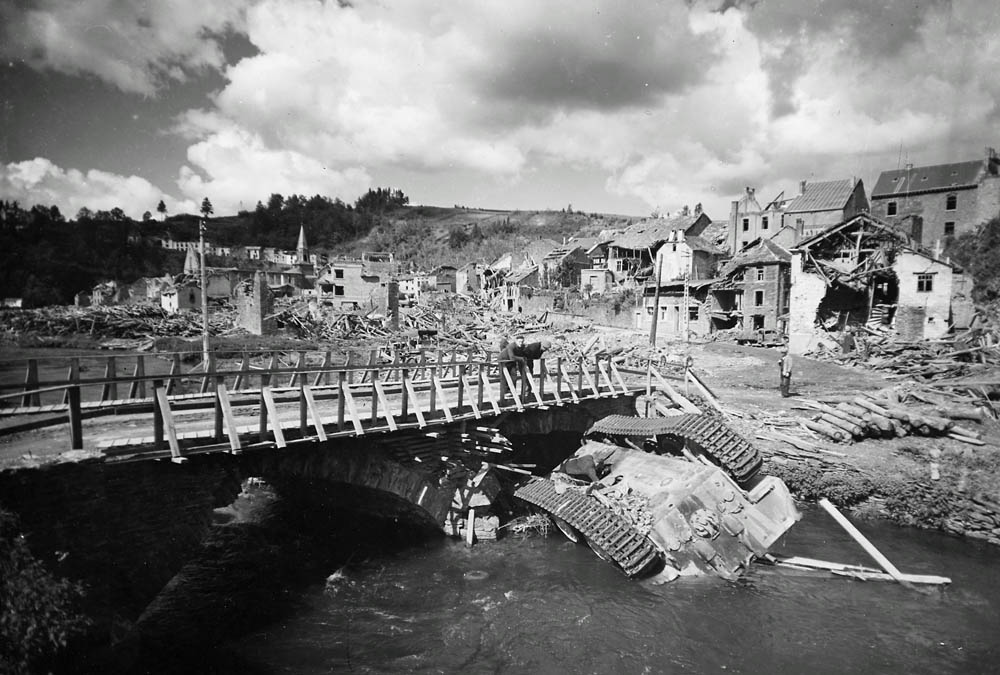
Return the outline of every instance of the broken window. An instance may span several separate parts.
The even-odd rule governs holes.
[[[764,281],[765,275],[765,268],[761,266],[762,267],[757,267],[756,272],[756,280],[759,282]]]
[[[893,201],[887,202],[886,214],[890,216],[897,214],[897,202]]]
[[[753,315],[752,318],[753,325],[753,329],[764,329],[764,320],[766,318],[762,315]]]
[[[334,288],[334,295],[339,296],[341,296],[345,295],[345,287],[341,285],[335,285]]]
[[[933,289],[933,283],[934,273],[919,273],[917,276],[917,292],[931,292]]]
[[[689,306],[689,321],[697,321],[699,318],[699,306]]]
[[[743,218],[742,223],[742,230],[745,232],[749,231],[749,218]]]
[[[957,194],[950,194],[946,196],[946,201],[945,210],[956,210],[957,206]]]
[[[946,221],[944,224],[944,236],[953,236],[955,231],[955,221]]]
[[[762,290],[757,290],[754,294],[754,305],[758,307],[763,306],[764,302],[764,296],[765,292]]]
[[[344,270],[342,269],[335,269],[334,272],[334,277],[338,279],[343,279],[344,277]]]

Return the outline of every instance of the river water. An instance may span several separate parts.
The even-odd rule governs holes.
[[[665,585],[631,581],[583,547],[572,544],[559,534],[509,538],[468,549],[452,540],[436,540],[377,553],[327,570],[333,577],[287,591],[282,610],[250,632],[217,648],[239,660],[239,672],[310,673],[350,672],[543,673],[1000,673],[1000,552],[995,547],[881,523],[863,522],[860,527],[903,572],[946,575],[954,581],[949,587],[912,590],[888,582],[866,582],[758,565],[738,583],[728,583],[714,578],[684,579]],[[812,507],[772,552],[872,565],[863,552],[823,511]]]

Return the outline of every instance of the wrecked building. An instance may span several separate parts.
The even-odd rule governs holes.
[[[921,249],[904,233],[865,213],[801,241],[791,252],[791,292],[789,318],[790,349],[795,353],[804,353],[820,346],[832,346],[838,334],[849,326],[864,325],[870,330],[890,329],[902,340],[915,340],[940,337],[949,331],[956,319],[968,314],[965,307],[971,287],[961,270]],[[953,305],[961,311],[953,313]]]
[[[755,188],[747,186],[741,199],[732,202],[726,237],[728,249],[734,254],[755,240],[773,237],[782,228],[782,215],[789,201],[784,198],[784,192],[780,193],[762,208],[756,198]]]
[[[237,288],[234,295],[237,312],[236,325],[253,335],[264,335],[274,331],[275,325],[273,302],[273,294],[267,285],[263,273],[257,271],[252,280],[243,281]]]
[[[712,312],[712,329],[717,330],[737,328],[746,331],[762,329],[774,329],[781,333],[787,332],[787,320],[789,311],[791,252],[769,239],[758,239],[750,243],[723,266],[719,273],[720,280],[713,285],[712,292],[715,302]]]
[[[699,203],[692,212],[686,208],[675,217],[646,219],[628,227],[609,244],[608,253],[608,266],[617,284],[631,284],[655,276],[654,264],[657,260],[657,253],[665,243],[670,242],[674,244],[683,243],[689,237],[699,237],[713,222],[702,210]],[[669,280],[674,276],[664,276]]]
[[[342,308],[368,308],[383,305],[386,294],[385,284],[398,273],[398,266],[391,253],[364,253],[360,259],[340,259],[331,261],[318,276],[315,287],[317,298]]]

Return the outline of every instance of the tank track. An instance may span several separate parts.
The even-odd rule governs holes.
[[[613,415],[600,419],[587,431],[586,435],[597,433],[614,436],[636,436],[647,437],[663,435],[693,442],[699,451],[715,460],[741,485],[748,483],[760,472],[763,460],[757,448],[716,418],[697,414],[683,414],[678,416],[649,418]]]
[[[554,481],[537,477],[516,491],[514,495],[567,522],[579,531],[584,537],[602,550],[630,577],[638,575],[659,558],[658,551],[649,540],[638,532],[623,518],[610,510],[595,499],[575,490],[567,490],[561,494],[556,493]]]

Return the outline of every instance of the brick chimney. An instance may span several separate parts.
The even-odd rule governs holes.
[[[694,209],[694,214],[696,217],[701,215],[702,211],[702,205],[701,203],[697,203]]]
[[[806,180],[801,180],[799,186],[800,190],[799,194],[804,195],[806,190],[807,182]]]

